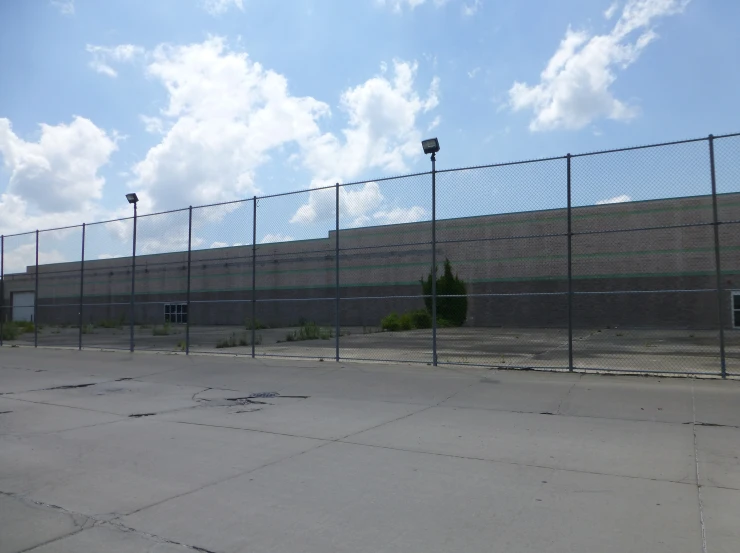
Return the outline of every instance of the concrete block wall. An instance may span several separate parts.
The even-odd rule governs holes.
[[[574,208],[572,220],[575,234],[572,239],[574,289],[575,293],[633,290],[707,290],[715,287],[711,196],[705,196]],[[470,297],[468,323],[475,326],[561,326],[566,325],[567,211],[560,209],[438,221],[438,263],[449,257],[455,271],[467,284],[469,294],[526,294],[518,297]],[[342,324],[354,326],[375,326],[388,312],[422,308],[420,279],[428,275],[431,263],[431,224],[426,222],[342,230],[340,234],[340,295],[347,299],[341,302]],[[323,239],[257,245],[256,292],[258,301],[258,318],[272,326],[294,324],[301,318],[328,324],[334,321],[335,235],[333,230]],[[190,320],[192,324],[242,324],[251,315],[252,245],[192,251]],[[576,325],[617,325],[706,328],[716,324],[716,300],[711,293],[695,292],[656,294],[578,295],[573,319]],[[136,281],[136,322],[162,324],[165,303],[185,302],[187,283],[187,252],[137,256]],[[83,321],[128,317],[131,285],[130,257],[85,262]],[[51,323],[76,323],[79,311],[80,263],[64,263],[39,266],[39,320]],[[721,225],[723,286],[732,289],[740,272],[740,241],[737,224]],[[5,305],[13,291],[34,290],[34,267],[23,273],[5,277]],[[740,194],[719,196],[723,218],[740,221]],[[703,226],[666,228],[690,224]],[[602,232],[627,228],[625,232]]]

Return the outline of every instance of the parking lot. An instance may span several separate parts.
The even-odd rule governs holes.
[[[433,367],[422,364],[370,364],[216,356],[17,348],[0,348],[0,552],[240,552],[245,551],[305,552],[374,551],[399,552],[499,551],[516,552],[736,552],[740,538],[736,522],[740,511],[740,383],[734,381],[514,371],[469,367]]]

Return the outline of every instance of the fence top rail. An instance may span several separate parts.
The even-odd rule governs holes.
[[[705,137],[627,147],[532,159],[437,170],[436,173],[447,173],[461,171],[521,165],[540,162],[553,161],[604,154],[633,151],[645,149],[707,141],[711,138],[716,140],[736,137],[740,137],[740,133],[729,133],[721,135],[710,135]],[[291,191],[209,204],[188,207],[139,215],[145,217],[188,211],[191,208],[196,209],[250,202],[265,199],[281,197],[290,195],[310,193],[314,191],[328,190],[332,188],[403,179],[427,175],[431,174],[431,171],[422,172],[357,181]],[[81,224],[2,235],[6,238],[32,235],[36,233],[71,229],[81,227]],[[87,226],[127,221],[133,219],[133,216],[125,217],[88,223]]]
[[[29,231],[18,233],[11,234],[7,234],[3,235],[3,238],[8,238],[24,236],[29,235],[34,235],[39,231],[34,230],[33,231]],[[52,230],[56,230],[54,229],[49,229]]]

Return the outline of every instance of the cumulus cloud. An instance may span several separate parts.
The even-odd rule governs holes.
[[[316,120],[329,113],[329,106],[310,97],[297,97],[289,94],[287,78],[249,59],[248,54],[230,50],[223,39],[214,37],[202,43],[180,46],[160,45],[150,56],[146,71],[149,76],[162,84],[168,92],[168,104],[156,118],[144,118],[148,130],[165,133],[162,141],[148,152],[145,158],[133,167],[134,178],[132,185],[149,193],[154,204],[160,207],[170,206],[175,198],[178,204],[206,204],[254,195],[260,192],[254,182],[255,170],[269,159],[269,152],[289,142],[300,142],[321,133]]]
[[[370,169],[399,173],[408,170],[407,161],[421,155],[419,144],[422,137],[418,127],[419,117],[434,109],[439,103],[439,81],[435,76],[423,98],[416,90],[415,81],[418,65],[414,63],[394,60],[393,75],[389,77],[385,72],[345,91],[341,98],[341,108],[347,117],[348,125],[342,132],[343,140],[330,132],[314,137],[302,144],[305,165],[315,174],[311,186],[318,187],[355,178]],[[366,213],[379,207],[382,199],[377,183],[369,183],[359,190],[353,190],[343,187],[340,192],[340,210],[343,214]],[[325,218],[334,210],[330,195],[318,191],[312,193],[307,203],[300,207],[290,222],[305,223]]]
[[[10,174],[6,191],[0,197],[0,233],[10,233],[79,223],[82,217],[101,212],[96,202],[102,197],[105,179],[98,174],[101,167],[108,163],[111,155],[117,148],[115,133],[110,134],[94,125],[90,120],[82,117],[75,117],[70,124],[40,125],[40,136],[37,142],[24,140],[15,134],[8,119],[0,118],[0,153],[5,168]]]
[[[623,203],[632,201],[632,198],[628,195],[623,194],[623,195],[616,196],[611,198],[603,199],[596,202],[597,205],[602,205],[619,203]]]
[[[4,264],[5,274],[20,273],[26,272],[27,268],[35,265],[35,254],[36,250],[35,237],[30,241],[20,245],[14,246],[11,240],[6,240],[6,246],[4,254]],[[39,253],[39,264],[48,264],[61,263],[68,260],[64,254],[55,249],[47,250],[40,248]]]
[[[618,2],[613,2],[607,9],[604,13],[604,17],[608,20],[610,20],[616,13],[619,7],[619,6]]]
[[[90,67],[97,72],[113,78],[117,77],[118,73],[111,65],[112,62],[131,62],[138,57],[143,55],[145,51],[141,47],[129,44],[118,45],[113,47],[107,47],[88,44],[85,50],[92,55],[92,59],[89,63]]]
[[[373,219],[380,224],[395,224],[421,221],[429,218],[430,214],[427,210],[419,206],[413,206],[409,208],[395,207],[390,209],[377,211],[373,215]]]
[[[636,115],[637,109],[614,97],[610,89],[616,78],[616,70],[624,70],[638,59],[643,50],[658,37],[653,27],[657,19],[682,13],[690,0],[627,0],[620,16],[608,34],[591,36],[588,32],[568,29],[557,50],[542,73],[538,84],[532,86],[516,81],[509,91],[509,105],[514,111],[531,110],[534,116],[529,125],[531,131],[540,131],[556,129],[581,129],[598,118],[604,117],[615,120],[628,120]],[[617,9],[615,4],[605,15],[613,17]]]
[[[285,242],[296,240],[293,236],[286,235],[281,233],[267,233],[260,242],[262,244]]]
[[[242,11],[244,10],[243,0],[202,0],[201,5],[209,14],[215,16],[223,14],[230,10],[232,8],[236,8]]]
[[[130,187],[143,191],[158,209],[174,207],[173,202],[196,205],[227,201],[263,193],[254,182],[257,169],[270,159],[272,152],[292,143],[299,149],[290,159],[306,167],[313,176],[310,187],[315,188],[354,179],[371,169],[395,172],[407,171],[407,161],[419,155],[419,118],[439,104],[439,80],[433,78],[424,97],[416,91],[415,80],[418,67],[415,62],[394,61],[392,68],[381,69],[381,74],[342,92],[339,107],[348,120],[340,135],[322,132],[320,122],[332,112],[327,104],[311,97],[298,97],[291,94],[285,77],[251,60],[246,53],[230,49],[222,38],[212,37],[201,43],[180,46],[161,45],[147,56],[147,74],[165,86],[169,100],[157,115],[142,115],[146,130],[163,136],[161,142],[147,152],[145,158],[133,166]],[[290,220],[294,223],[306,223],[331,217],[334,209],[334,192],[325,193],[315,190]],[[377,185],[368,184],[360,190],[341,190],[340,201],[344,212],[357,216],[380,207]]]

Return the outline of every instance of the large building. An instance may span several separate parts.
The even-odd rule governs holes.
[[[575,327],[602,326],[673,328],[715,328],[717,324],[717,289],[712,196],[693,197],[581,207],[572,209],[572,243],[573,323]],[[454,271],[466,282],[469,295],[468,326],[566,327],[568,310],[568,213],[563,209],[442,220],[437,223],[437,260],[450,259]],[[243,325],[252,314],[252,245],[192,251],[190,277],[191,303],[186,306],[188,283],[187,252],[137,256],[135,280],[135,322],[159,325],[166,320],[202,325]],[[389,312],[423,308],[420,280],[429,274],[431,263],[431,223],[423,222],[344,230],[340,231],[339,282],[341,324],[351,326],[374,326]],[[255,270],[257,319],[273,327],[291,325],[303,319],[333,325],[336,305],[336,235],[330,230],[327,238],[257,245]],[[131,291],[131,258],[85,261],[82,289],[80,262],[39,265],[37,319],[42,324],[77,324],[81,303],[83,323],[129,318]],[[719,226],[725,327],[740,325],[740,296],[734,306],[735,288],[740,289],[740,240],[735,223]],[[4,320],[31,317],[36,284],[35,266],[23,273],[4,276]],[[718,196],[720,221],[740,221],[740,193]]]

